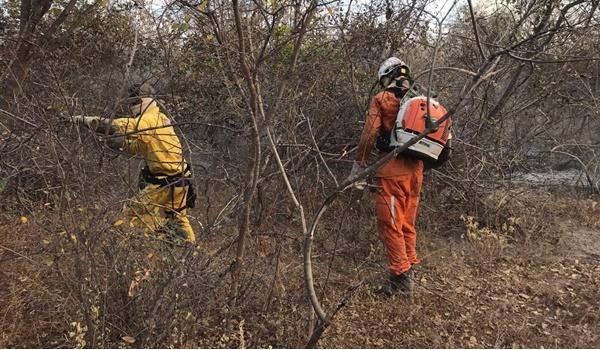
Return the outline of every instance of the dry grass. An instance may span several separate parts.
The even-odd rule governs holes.
[[[72,347],[83,346],[112,347],[240,347],[302,347],[307,336],[309,315],[304,292],[300,251],[301,239],[289,226],[270,232],[254,232],[243,277],[243,293],[236,303],[231,302],[228,243],[235,237],[224,227],[203,234],[199,250],[176,246],[112,226],[117,213],[99,209],[95,214],[73,210],[72,218],[52,227],[53,212],[41,210],[23,225],[17,215],[4,214],[0,234],[1,254],[0,305],[0,345],[4,347]],[[600,324],[594,308],[600,293],[599,257],[588,254],[577,239],[577,230],[598,235],[596,201],[576,196],[563,197],[538,189],[528,189],[512,199],[512,211],[503,211],[504,220],[490,220],[491,216],[460,221],[460,210],[450,210],[446,219],[452,229],[445,230],[441,220],[434,225],[421,222],[420,247],[423,264],[417,270],[417,289],[413,301],[383,298],[372,291],[385,279],[385,260],[366,193],[359,205],[356,192],[341,200],[320,231],[315,251],[316,284],[326,306],[333,306],[350,286],[365,280],[321,340],[323,347],[598,347],[600,340],[594,331]],[[492,194],[486,200],[496,207],[498,202]],[[127,295],[134,282],[136,288],[133,298]],[[76,235],[61,233],[66,225]]]

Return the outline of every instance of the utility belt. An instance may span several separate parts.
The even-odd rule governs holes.
[[[138,181],[138,186],[141,191],[149,184],[156,185],[160,187],[169,187],[173,188],[180,187],[187,187],[186,200],[185,206],[174,210],[179,212],[185,209],[195,207],[196,195],[192,178],[192,173],[187,162],[183,172],[173,175],[169,175],[158,173],[151,173],[147,166],[146,166],[141,170]]]

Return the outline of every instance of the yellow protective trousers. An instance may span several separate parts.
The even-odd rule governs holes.
[[[127,210],[130,221],[130,226],[143,228],[146,233],[152,232],[163,233],[170,235],[174,235],[185,239],[191,242],[195,242],[195,235],[187,216],[187,209],[185,208],[189,187],[173,185],[163,186],[148,183],[128,205]]]

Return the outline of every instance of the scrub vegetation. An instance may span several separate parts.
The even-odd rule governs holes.
[[[447,1],[445,6],[427,1],[174,0],[163,3],[75,0],[0,0],[0,347],[243,347],[600,347],[598,301],[600,297],[600,15],[598,0],[547,0]],[[375,72],[383,60],[394,54],[408,63],[418,83],[428,88],[453,112],[453,155],[446,165],[425,174],[418,224],[418,249],[422,262],[416,272],[416,289],[412,300],[373,293],[387,277],[384,249],[378,239],[372,193],[344,188],[369,102],[378,89]],[[129,82],[143,80],[155,85],[163,112],[171,117],[193,168],[198,204],[189,212],[197,243],[172,242],[127,226],[122,213],[123,204],[136,193],[141,160],[110,149],[91,132],[67,121],[65,116],[81,114],[113,117],[126,114],[121,102]],[[317,221],[315,213],[337,188],[337,195]],[[315,285],[311,303],[306,282]],[[303,273],[310,264],[312,278]]]

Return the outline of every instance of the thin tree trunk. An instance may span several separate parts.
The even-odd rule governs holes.
[[[246,60],[246,51],[245,40],[240,15],[238,0],[232,0],[235,23],[238,39],[238,56],[241,70],[245,80],[249,94],[250,117],[252,124],[252,136],[250,140],[250,147],[253,157],[249,162],[246,173],[246,179],[249,179],[244,190],[244,199],[242,212],[239,218],[238,234],[236,252],[236,259],[233,266],[232,275],[233,282],[232,287],[232,303],[235,304],[238,296],[241,279],[241,271],[245,254],[245,250],[249,231],[252,203],[256,190],[260,171],[259,168],[261,158],[260,139],[260,131],[257,116],[257,107],[258,99],[256,86]]]

